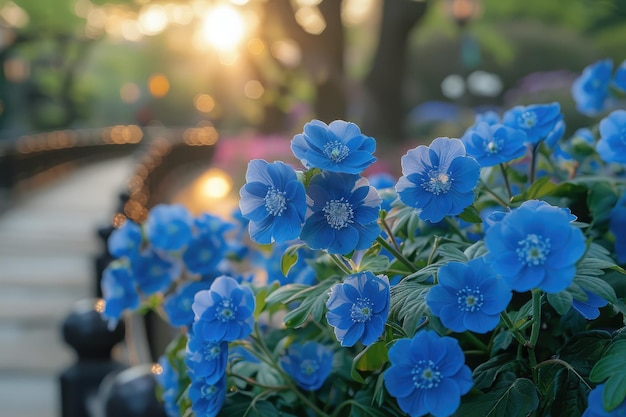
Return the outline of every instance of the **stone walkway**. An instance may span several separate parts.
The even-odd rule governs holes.
[[[16,202],[0,214],[0,415],[8,417],[60,417],[60,400],[58,375],[75,360],[73,351],[62,341],[61,328],[62,322],[77,301],[94,295],[95,281],[95,257],[102,252],[102,243],[97,236],[96,229],[107,224],[118,203],[118,195],[123,188],[133,166],[130,156],[108,161],[95,163],[67,174],[44,187],[29,191],[18,198]]]

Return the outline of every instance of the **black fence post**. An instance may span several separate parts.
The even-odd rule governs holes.
[[[167,417],[163,404],[156,397],[157,382],[150,365],[138,365],[119,372],[110,374],[101,384],[100,399],[102,402],[104,410],[103,417]]]
[[[60,380],[62,417],[93,417],[91,409],[97,400],[99,386],[105,376],[115,371],[126,368],[124,364],[114,361],[111,354],[113,347],[124,339],[125,333],[125,326],[123,321],[118,322],[114,329],[109,329],[107,322],[97,310],[98,306],[94,300],[83,300],[78,302],[75,308],[63,322],[62,331],[65,342],[73,348],[77,355],[77,361],[60,374]]]

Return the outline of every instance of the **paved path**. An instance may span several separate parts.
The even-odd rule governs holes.
[[[126,157],[108,161],[95,163],[65,175],[44,187],[30,191],[18,198],[16,203],[0,214],[0,417],[60,417],[60,404],[58,376],[74,359],[74,352],[62,341],[61,328],[62,322],[76,301],[93,296],[95,275],[95,258],[103,249],[96,232],[97,228],[106,224],[116,208],[119,193],[123,188],[133,166],[131,158]]]

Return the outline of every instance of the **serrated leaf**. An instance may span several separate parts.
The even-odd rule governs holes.
[[[510,372],[506,372],[499,375],[494,388],[485,394],[474,396],[463,402],[454,415],[458,417],[499,417],[503,416],[512,417],[526,417],[532,413],[537,407],[539,403],[539,396],[536,387],[531,380],[524,378],[517,378],[515,374]]]
[[[312,319],[319,322],[325,309],[325,305],[329,295],[328,292],[331,286],[337,283],[337,280],[330,278],[320,282],[314,286],[305,289],[295,294],[287,300],[288,302],[301,301],[300,305],[285,315],[284,322],[287,327],[300,327],[311,315]]]
[[[281,287],[274,291],[266,297],[266,304],[270,305],[279,304],[286,304],[289,299],[301,291],[310,287],[309,285],[301,284],[288,284]]]
[[[550,305],[555,309],[557,313],[561,315],[565,315],[570,309],[572,305],[573,300],[573,296],[570,292],[566,291],[562,291],[557,293],[551,293],[547,294],[547,299]]]
[[[408,335],[412,335],[421,321],[428,315],[429,311],[425,301],[425,296],[431,286],[425,285],[417,281],[411,281],[403,280],[397,285],[391,288],[391,299],[390,316],[396,318],[398,322],[402,322],[402,327]]]

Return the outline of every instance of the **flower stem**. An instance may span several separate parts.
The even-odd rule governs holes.
[[[521,346],[523,346],[527,345],[527,341],[521,333],[520,333],[519,329],[517,329],[506,311],[503,311],[500,315],[507,327],[511,332],[515,339],[519,342]]]
[[[404,256],[401,252],[397,250],[391,245],[383,238],[379,235],[376,239],[376,241],[393,255],[396,259],[409,268],[409,270],[411,273],[419,271],[418,270],[415,265]]]
[[[529,184],[533,184],[535,179],[536,172],[537,157],[539,146],[542,143],[540,142],[532,146],[531,159],[529,170]]]
[[[509,208],[509,204],[496,193],[492,190],[482,181],[481,180],[482,186],[482,188],[494,198],[498,204],[499,204],[505,208]]]
[[[499,164],[502,174],[505,184],[509,201],[512,197],[512,192],[505,165],[502,163]]]
[[[427,265],[431,265],[434,259],[435,253],[439,246],[440,240],[440,236],[436,235],[435,234],[433,245],[431,249],[431,251],[427,260]]]
[[[387,234],[396,251],[401,252],[401,250],[399,246],[394,238],[394,235],[385,218],[380,218],[380,222],[383,228]]]
[[[531,335],[529,343],[530,343],[529,348],[534,349],[538,339],[541,322],[541,298],[542,294],[540,289],[534,288],[532,292],[533,322],[531,330]]]
[[[353,272],[339,256],[335,254],[329,254],[334,263],[347,275],[349,275],[353,273]]]
[[[531,329],[531,335],[527,345],[530,364],[532,369],[534,381],[537,381],[537,362],[535,348],[539,335],[541,324],[541,298],[542,294],[540,289],[534,288],[532,292],[533,321]]]
[[[266,363],[276,370],[284,379],[286,384],[290,390],[294,392],[302,402],[304,404],[316,414],[321,417],[328,417],[328,414],[323,411],[307,398],[293,382],[290,376],[273,360],[272,355],[264,341],[256,323],[255,322],[254,333],[250,336],[256,343],[266,357],[265,363]]]
[[[476,347],[483,353],[488,353],[489,351],[487,345],[475,336],[472,332],[468,331],[467,330],[464,334],[467,339]]]

